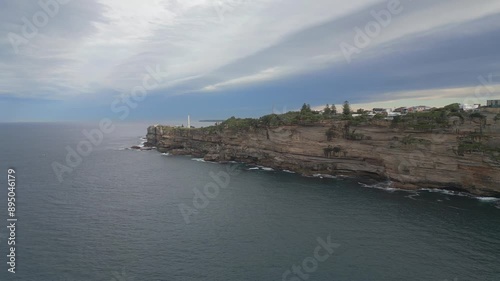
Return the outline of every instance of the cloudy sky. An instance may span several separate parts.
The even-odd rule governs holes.
[[[327,103],[340,105],[346,99],[356,106],[445,105],[452,102],[485,103],[486,99],[500,98],[500,1],[490,0],[391,0],[387,1],[367,0],[162,0],[135,1],[131,0],[66,0],[16,1],[0,0],[0,121],[65,121],[96,120],[107,117],[128,121],[149,120],[161,122],[180,119],[189,113],[196,119],[218,119],[233,116],[254,117],[270,113],[298,109],[304,101],[318,107]]]

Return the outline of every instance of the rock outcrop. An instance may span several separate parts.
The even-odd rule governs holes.
[[[307,126],[251,127],[244,129],[233,129],[220,126],[196,129],[187,129],[156,125],[148,128],[146,145],[156,147],[161,152],[169,152],[173,154],[189,154],[210,161],[238,161],[266,166],[277,169],[294,171],[305,175],[322,174],[353,176],[374,181],[391,181],[394,187],[405,189],[434,188],[463,191],[482,196],[500,196],[500,154],[494,151],[460,151],[459,140],[466,134],[472,135],[479,125],[469,120],[457,127],[456,120],[449,120],[456,125],[445,130],[424,132],[391,127],[391,122],[383,120],[372,122],[368,125],[346,128],[347,121],[329,121]],[[500,122],[489,120],[481,130],[482,142],[494,148],[500,148]],[[349,132],[350,136],[346,137],[345,132]]]

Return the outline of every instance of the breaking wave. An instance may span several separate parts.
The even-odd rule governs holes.
[[[251,167],[246,170],[253,170],[257,171],[255,170],[266,171],[274,171],[274,169],[269,167],[261,166],[257,166],[255,167]]]
[[[359,182],[357,183],[364,187],[376,189],[378,189],[390,192],[399,191],[406,191],[401,189],[390,187],[392,186],[392,182],[390,181],[386,181],[388,182],[382,182],[374,184],[367,184]]]

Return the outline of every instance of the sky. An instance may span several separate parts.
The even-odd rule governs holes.
[[[0,122],[63,121],[90,121],[108,118],[119,121],[148,121],[159,123],[184,119],[189,113],[193,120],[238,117],[253,117],[299,109],[304,102],[320,110],[326,104],[334,104],[339,108],[346,99],[356,108],[391,107],[419,105],[440,106],[456,102],[485,104],[487,99],[500,99],[500,1],[488,0],[391,0],[387,1],[367,0],[154,0],[144,1],[122,0],[20,0],[14,1],[0,0]]]

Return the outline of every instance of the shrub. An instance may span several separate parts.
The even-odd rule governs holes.
[[[336,135],[336,134],[333,128],[330,128],[330,129],[326,131],[325,135],[327,136],[327,140],[330,141],[337,136]]]
[[[276,114],[269,114],[271,115],[266,115],[261,117],[259,120],[259,124],[264,126],[267,127],[274,127],[282,125],[285,125],[281,117]]]
[[[452,112],[459,112],[460,108],[460,104],[458,103],[455,103],[448,105],[444,107],[444,111],[445,110]]]
[[[465,119],[463,115],[459,112],[452,112],[447,115],[450,117],[454,117],[452,116],[458,117],[460,118],[462,125],[465,121]]]
[[[234,116],[230,118],[223,122],[219,125],[223,128],[232,129],[242,130],[247,129],[254,127],[254,128],[258,126],[258,122],[256,119],[250,118],[240,119],[242,118],[235,118]]]
[[[487,117],[478,112],[473,112],[475,113],[471,113],[469,116],[469,117],[471,120],[475,118],[484,119]]]

